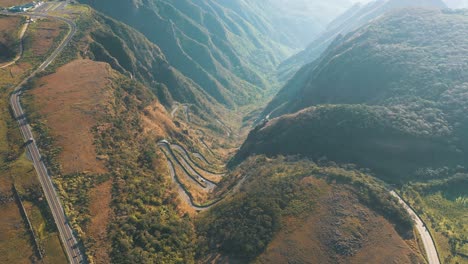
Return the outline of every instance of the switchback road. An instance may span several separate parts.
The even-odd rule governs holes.
[[[172,155],[171,144],[166,140],[162,140],[158,142],[158,143],[166,157],[171,177],[173,181],[177,184],[178,188],[178,192],[181,198],[193,209],[197,211],[204,211],[209,209],[215,205],[222,201],[227,197],[236,193],[244,182],[248,176],[243,176],[236,184],[236,185],[219,197],[215,200],[207,204],[203,205],[196,204],[193,200],[192,196],[180,180],[176,172],[174,163],[173,163],[172,159],[175,159],[175,162],[179,162],[173,154]],[[179,163],[177,164],[183,168],[182,164]],[[189,172],[184,170],[186,174]]]

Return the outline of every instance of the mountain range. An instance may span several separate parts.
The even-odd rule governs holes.
[[[342,37],[388,12],[399,9],[416,7],[421,8],[433,8],[438,9],[447,7],[445,3],[441,0],[420,0],[416,1],[394,0],[376,0],[365,4],[357,3],[330,23],[324,31],[309,44],[307,48],[293,56],[282,62],[278,69],[278,73],[281,80],[289,80],[303,65],[311,63],[318,59],[333,42],[336,38]]]
[[[439,11],[419,9],[408,9],[389,14],[354,32],[336,40],[324,54],[318,63],[306,65],[272,101],[266,111],[271,117],[280,116],[253,130],[237,155],[242,156],[248,153],[283,154],[303,154],[316,158],[325,157],[342,162],[351,162],[380,172],[388,180],[398,181],[413,177],[421,167],[463,166],[466,162],[468,141],[465,132],[468,124],[463,112],[467,104],[466,92],[467,72],[465,61],[468,43],[464,34],[468,21],[464,11]]]
[[[468,125],[468,10],[450,10],[442,0],[378,0],[374,1],[334,0],[328,1],[292,0],[80,0],[76,1],[47,1],[34,10],[37,17],[27,20],[22,13],[6,12],[0,18],[0,61],[8,64],[0,69],[0,211],[0,263],[61,262],[114,263],[432,263],[434,258],[448,264],[466,261],[467,247]],[[28,2],[24,0],[11,0],[0,3],[2,7]],[[44,179],[56,188],[43,188]],[[17,131],[17,119],[25,137]],[[24,39],[17,33],[26,28]]]

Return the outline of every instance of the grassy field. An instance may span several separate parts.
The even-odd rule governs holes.
[[[468,263],[468,179],[468,175],[458,175],[453,178],[443,181],[437,181],[426,183],[415,183],[411,185],[405,186],[404,191],[405,196],[421,215],[431,231],[436,241],[437,248],[441,259],[443,263]]]

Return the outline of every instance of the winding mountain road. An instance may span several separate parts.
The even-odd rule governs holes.
[[[178,152],[182,154],[184,158],[200,170],[204,171],[206,173],[216,176],[223,176],[227,173],[225,172],[221,173],[212,171],[212,170],[205,168],[204,168],[192,159],[187,150],[182,146],[178,144],[173,143],[171,144],[170,144],[172,149],[173,148],[176,149]],[[197,153],[193,153],[193,155],[194,155],[205,161],[208,165],[209,164],[207,161],[201,154]]]
[[[34,166],[39,178],[40,183],[43,189],[45,197],[50,208],[55,222],[58,229],[60,238],[64,249],[70,263],[85,263],[86,259],[80,250],[79,246],[69,222],[66,216],[59,197],[55,189],[51,178],[43,161],[36,143],[31,129],[27,121],[25,113],[20,102],[21,88],[32,78],[38,73],[49,66],[69,43],[76,32],[76,25],[72,20],[61,17],[38,13],[27,13],[27,15],[35,17],[40,17],[60,20],[66,23],[70,28],[69,32],[59,45],[43,63],[16,87],[10,98],[10,103],[14,116],[18,122],[22,135],[26,142],[26,147],[30,154]],[[26,15],[21,13],[15,15]]]
[[[419,233],[421,237],[425,250],[427,258],[429,264],[440,264],[438,253],[434,242],[429,232],[423,222],[413,209],[394,191],[391,191],[390,194],[398,199],[399,203],[401,204],[411,217],[415,224],[415,226]]]
[[[179,107],[179,105],[176,105],[173,109],[170,114],[172,119],[173,118],[174,118],[177,111],[178,111]]]
[[[183,166],[176,158],[173,154],[171,154],[172,151],[170,147],[173,146],[177,146],[182,147],[179,145],[169,143],[167,140],[162,140],[157,143],[163,149],[163,153],[165,154],[170,172],[171,177],[178,187],[178,192],[182,199],[193,209],[197,211],[204,211],[209,209],[215,205],[222,201],[229,196],[237,192],[241,186],[247,178],[247,176],[242,177],[237,183],[236,185],[222,195],[217,199],[205,205],[200,205],[195,203],[190,193],[180,181],[176,172],[172,158],[183,168]],[[185,169],[183,170],[188,173]],[[185,149],[183,151],[187,152]]]

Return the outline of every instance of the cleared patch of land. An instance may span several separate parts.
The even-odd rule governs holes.
[[[24,78],[27,72],[34,67],[42,63],[44,56],[48,54],[57,44],[62,38],[62,36],[68,29],[64,23],[59,21],[41,19],[30,24],[30,25],[24,36],[24,52],[22,58],[13,65],[2,69],[0,69],[0,87],[8,87],[11,89],[14,85]],[[1,99],[7,100],[6,97]],[[20,27],[18,24],[18,31]]]
[[[30,236],[26,229],[20,213],[19,208],[14,201],[10,201],[1,205],[0,223],[2,223],[0,226],[0,263],[31,263],[31,261],[34,257],[34,250],[30,241]]]
[[[95,126],[102,115],[110,97],[109,85],[110,69],[105,63],[99,63],[88,60],[76,60],[59,68],[56,73],[42,78],[38,81],[36,89],[31,92],[34,98],[34,107],[38,109],[43,121],[50,130],[51,135],[56,139],[56,143],[62,150],[59,156],[59,161],[64,174],[80,172],[88,172],[101,174],[107,171],[102,161],[97,160],[93,134],[91,130]]]

